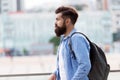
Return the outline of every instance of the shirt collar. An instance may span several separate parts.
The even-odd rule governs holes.
[[[76,31],[75,27],[69,34],[69,35],[65,37],[64,35],[61,36],[62,40],[66,40],[67,39],[75,32],[76,32]]]

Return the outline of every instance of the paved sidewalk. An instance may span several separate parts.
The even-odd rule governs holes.
[[[49,56],[37,56],[21,57],[7,58],[3,57],[5,58],[0,58],[0,75],[9,74],[19,74],[34,73],[46,73],[53,72],[56,66],[55,62],[56,60],[56,56],[51,55]],[[112,70],[116,69],[120,69],[120,54],[114,54],[116,55],[110,54],[105,56],[107,56],[108,63],[110,64]],[[34,76],[28,77],[29,76],[25,77],[16,77],[4,78],[0,78],[0,80],[47,80],[48,78],[48,76]],[[116,73],[110,73],[109,78],[108,80],[120,80],[120,72]]]
[[[55,68],[55,63],[56,59],[55,61],[55,56],[33,56],[29,57],[21,57],[7,58],[0,58],[0,74],[15,74],[30,73],[45,73],[52,72]]]

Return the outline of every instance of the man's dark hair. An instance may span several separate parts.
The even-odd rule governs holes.
[[[78,17],[78,13],[77,12],[74,8],[70,7],[60,6],[62,7],[57,8],[55,12],[56,14],[61,13],[62,13],[63,20],[65,18],[70,18],[73,25],[76,23]]]

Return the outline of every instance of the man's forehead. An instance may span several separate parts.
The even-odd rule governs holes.
[[[62,13],[57,13],[59,14],[56,14],[57,19],[58,17],[62,17]]]

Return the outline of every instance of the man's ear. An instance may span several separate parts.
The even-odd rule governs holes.
[[[71,21],[70,17],[69,19],[68,17],[65,22],[67,26],[68,25],[69,25]]]

